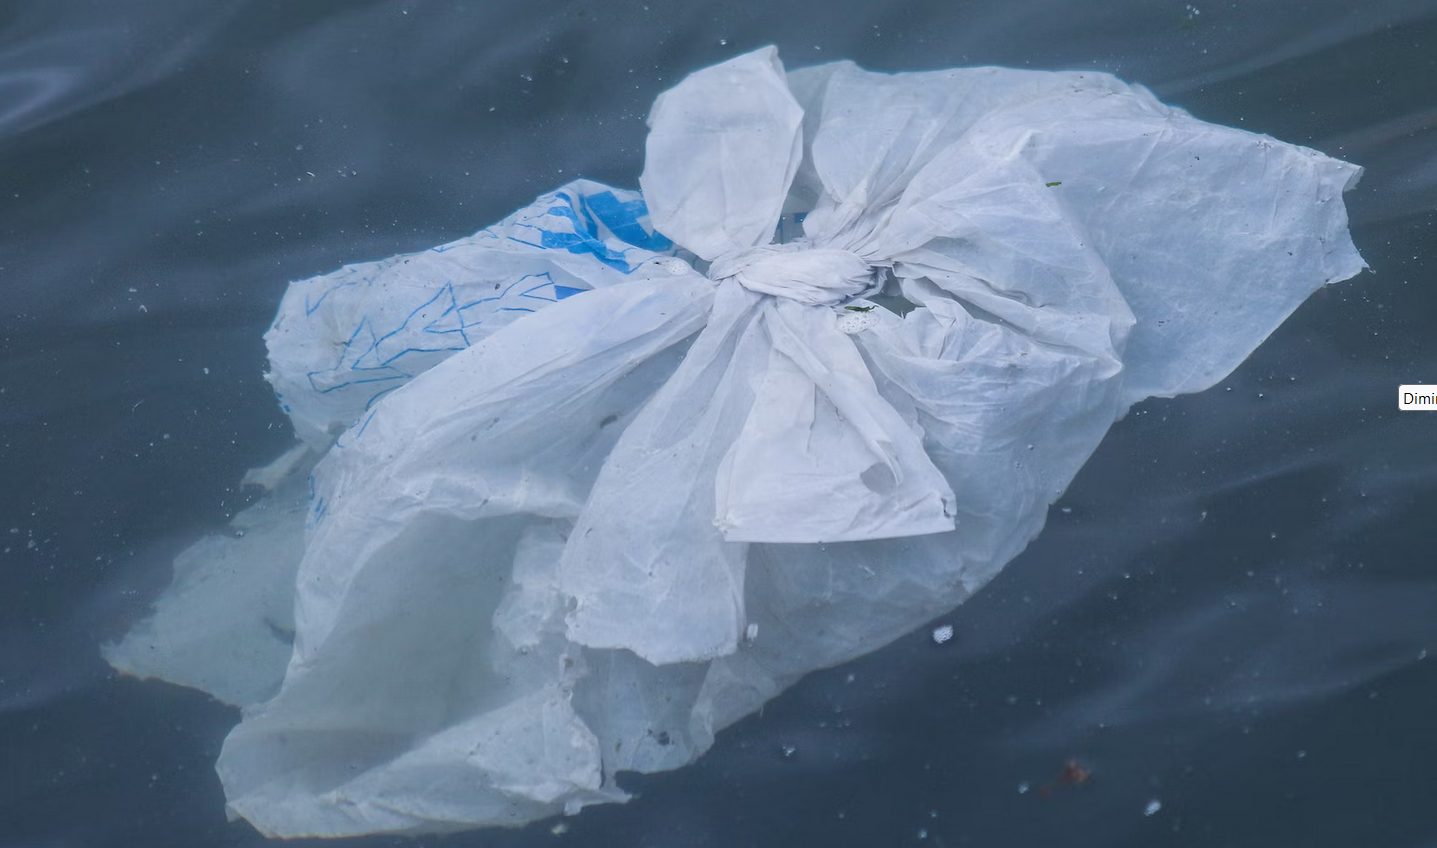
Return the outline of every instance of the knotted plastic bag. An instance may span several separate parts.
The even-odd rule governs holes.
[[[615,773],[675,769],[702,754],[718,730],[752,712],[804,673],[867,653],[963,602],[1024,547],[1112,422],[1140,399],[1202,390],[1226,376],[1312,291],[1360,271],[1341,198],[1361,169],[1267,137],[1203,123],[1106,74],[977,68],[886,76],[842,62],[786,73],[771,47],[692,74],[653,106],[641,194],[576,181],[469,240],[293,284],[268,335],[273,382],[305,445],[256,478],[278,491],[238,520],[273,531],[198,544],[155,616],[106,654],[119,668],[201,686],[246,706],[217,763],[231,810],[270,836],[418,833],[524,822],[625,797]],[[293,620],[276,611],[275,592],[294,592]]]

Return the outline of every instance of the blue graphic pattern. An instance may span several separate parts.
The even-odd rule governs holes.
[[[418,374],[395,365],[397,361],[410,354],[456,352],[473,344],[466,331],[482,323],[484,312],[475,309],[484,304],[507,299],[520,298],[552,303],[588,290],[555,283],[549,272],[521,277],[494,295],[458,304],[452,281],[447,283],[434,295],[411,311],[400,324],[382,335],[377,333],[370,318],[366,315],[345,343],[334,366],[306,373],[310,386],[316,393],[324,394],[366,383],[400,383],[386,386],[369,398],[364,407],[371,410],[376,401]],[[533,312],[535,308],[519,306],[502,306],[497,311]],[[367,417],[356,432],[352,427],[350,442],[359,437],[369,422]],[[420,338],[435,337],[433,345],[414,345],[416,333]]]
[[[643,249],[656,253],[670,251],[673,247],[672,242],[664,236],[646,229],[638,220],[648,216],[647,204],[640,198],[621,202],[611,190],[582,197],[585,207],[619,239]]]
[[[399,262],[409,263],[411,256],[351,266],[315,280],[304,296],[304,317],[326,323],[321,336],[333,339],[335,317],[360,313],[353,330],[338,348],[332,364],[305,372],[309,390],[319,396],[344,391],[342,408],[359,412],[355,405],[364,397],[362,418],[334,443],[340,449],[362,437],[374,415],[376,402],[453,353],[466,349],[509,320],[498,313],[527,313],[588,290],[589,286],[565,273],[562,285],[550,275],[559,271],[545,255],[505,246],[505,242],[577,256],[585,255],[626,276],[655,253],[671,252],[673,244],[647,226],[647,204],[635,193],[609,190],[593,191],[583,183],[546,195],[505,222],[464,239],[429,249],[438,254],[465,248],[477,252],[436,267],[442,273],[462,275],[464,267],[489,262],[487,250],[501,250],[519,263],[515,271],[547,264],[556,270],[524,274],[506,283],[493,278],[446,280],[437,290],[424,281],[386,275]],[[393,314],[404,292],[417,291],[425,299],[401,317]],[[361,290],[331,300],[331,294],[353,286]],[[587,276],[589,272],[565,265],[565,271]],[[287,413],[291,404],[276,394]],[[323,515],[322,498],[315,515]]]
[[[667,239],[644,228],[638,219],[648,214],[643,200],[620,202],[612,192],[603,192],[580,198],[578,203],[566,193],[558,192],[553,196],[561,201],[546,210],[546,215],[568,219],[574,232],[562,232],[527,223],[517,224],[538,231],[539,241],[535,243],[510,236],[516,242],[546,249],[561,249],[573,254],[590,253],[606,265],[624,273],[630,273],[639,263],[631,263],[625,258],[627,253],[636,248],[652,252],[667,250],[673,246]],[[632,247],[616,250],[600,238],[599,222]]]

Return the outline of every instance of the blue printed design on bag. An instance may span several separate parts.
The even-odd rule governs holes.
[[[413,254],[347,266],[332,273],[303,282],[302,318],[333,344],[312,346],[301,355],[309,367],[293,369],[307,379],[307,393],[328,397],[321,414],[330,419],[359,422],[338,438],[340,447],[362,437],[366,414],[388,395],[453,354],[466,349],[519,318],[597,286],[615,284],[656,255],[674,252],[674,244],[652,229],[648,209],[640,194],[581,180],[543,196],[504,221],[465,238]],[[291,413],[290,399],[279,398],[284,411]]]
[[[382,334],[378,333],[371,318],[366,315],[344,344],[334,365],[306,373],[311,388],[320,395],[366,383],[389,383],[370,397],[364,407],[369,410],[379,398],[399,387],[395,381],[406,382],[427,368],[430,362],[415,370],[397,367],[397,361],[410,354],[440,354],[464,350],[473,343],[466,331],[482,323],[490,311],[478,307],[498,301],[522,303],[522,299],[552,303],[588,290],[555,283],[549,273],[526,275],[511,283],[494,295],[459,304],[452,282],[448,282],[436,293],[409,312],[399,325]],[[519,304],[496,307],[501,312],[533,312],[536,308]],[[351,442],[364,432],[362,427],[349,438]],[[427,339],[433,339],[435,344],[422,344]]]
[[[344,344],[334,365],[328,368],[307,372],[307,377],[311,387],[316,393],[325,394],[357,384],[407,379],[412,375],[397,372],[385,363],[376,363],[372,355],[379,343],[379,338],[366,316]]]
[[[376,410],[370,410],[367,415],[360,424],[351,427],[336,439],[335,444],[335,449],[343,449],[361,437],[376,414]],[[386,391],[392,391],[392,389]]]
[[[577,202],[566,192],[557,192],[552,196],[556,202],[543,212],[544,216],[558,218],[568,222],[571,231],[562,231],[531,222],[541,220],[537,217],[515,224],[538,231],[538,243],[511,237],[516,242],[548,249],[562,249],[574,254],[589,253],[606,265],[624,273],[630,273],[639,263],[629,263],[625,254],[636,248],[652,253],[670,249],[673,245],[666,238],[645,228],[640,219],[647,216],[647,208],[642,199],[622,202],[611,192],[607,191],[580,197]],[[616,250],[605,242],[601,236],[600,223],[612,234],[631,246]]]
[[[583,197],[584,204],[594,216],[618,238],[630,244],[655,253],[670,251],[674,246],[669,239],[645,227],[640,221],[648,216],[647,205],[641,198],[627,201],[619,201],[612,191],[605,191]]]
[[[313,314],[330,294],[339,289],[360,284],[360,282],[369,282],[366,280],[349,280],[335,284],[328,288],[321,294],[319,298],[311,303],[307,294],[306,301],[305,312],[306,316],[312,316]],[[347,269],[350,274],[354,274],[357,269],[352,268]]]
[[[548,272],[538,274],[526,275],[504,288],[496,296],[477,299],[457,308],[462,317],[464,312],[484,304],[511,299],[511,294],[523,284],[528,283],[527,288],[522,288],[515,297],[542,301],[551,303],[588,290],[571,286],[565,286],[555,283]],[[534,308],[523,306],[502,306],[496,311],[534,312]],[[469,327],[482,323],[480,319],[469,320],[465,317],[464,326]]]
[[[358,384],[410,379],[415,375],[391,365],[406,354],[451,352],[465,349],[470,343],[465,333],[465,326],[459,318],[452,284],[446,283],[438,292],[412,310],[397,327],[381,335],[377,333],[369,317],[364,317],[345,343],[334,366],[309,372],[307,376],[312,389],[323,394]],[[434,344],[418,344],[431,336]],[[418,325],[417,334],[410,324]]]

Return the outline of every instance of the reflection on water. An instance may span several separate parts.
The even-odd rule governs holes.
[[[6,11],[4,47],[0,47],[0,138],[15,136],[179,73],[230,14],[228,10],[191,8],[149,0],[121,5],[90,0],[78,2],[13,4]]]

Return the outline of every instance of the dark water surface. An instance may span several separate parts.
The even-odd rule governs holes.
[[[240,846],[264,842],[246,823],[226,823],[213,758],[238,713],[196,692],[112,676],[96,646],[123,633],[167,582],[172,556],[248,502],[237,481],[293,439],[264,381],[263,333],[289,280],[467,235],[575,176],[636,185],[649,103],[687,72],[770,42],[790,67],[843,58],[894,72],[976,64],[1111,70],[1208,120],[1268,133],[1368,167],[1349,200],[1356,242],[1374,271],[1318,293],[1230,379],[1204,395],[1143,403],[1117,426],[1053,513],[1046,533],[976,599],[944,619],[956,636],[939,646],[925,629],[862,661],[816,674],[729,731],[699,763],[679,772],[622,780],[643,797],[553,824],[418,840],[417,845],[730,846],[1437,846],[1437,415],[1396,411],[1397,384],[1437,382],[1437,2],[1276,2],[750,2],[255,2],[15,0],[0,8],[0,846]],[[1092,773],[1081,787],[1061,778],[1069,759]],[[354,845],[413,845],[417,841],[366,837]]]

